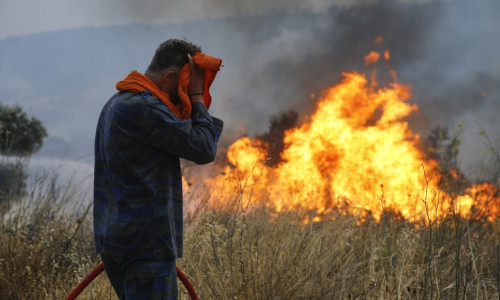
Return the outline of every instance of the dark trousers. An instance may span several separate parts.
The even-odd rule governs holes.
[[[104,268],[113,287],[120,300],[154,300],[158,300],[177,299],[178,292],[177,281],[177,274],[175,265],[175,261],[157,260],[140,260],[114,257],[105,255],[101,255]]]

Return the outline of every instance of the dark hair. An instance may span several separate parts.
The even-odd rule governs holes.
[[[158,46],[151,62],[146,71],[148,73],[160,74],[170,68],[174,68],[179,70],[188,62],[187,58],[187,54],[193,55],[196,52],[201,52],[201,48],[198,46],[183,40],[175,39],[169,39]]]

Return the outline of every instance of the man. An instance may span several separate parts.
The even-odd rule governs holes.
[[[120,299],[177,299],[177,284],[175,259],[182,257],[183,211],[182,206],[182,181],[180,163],[180,157],[202,165],[214,160],[218,141],[223,125],[222,121],[209,115],[206,105],[209,98],[206,71],[195,66],[196,58],[202,55],[200,47],[182,40],[170,39],[160,45],[144,75],[134,71],[117,84],[118,91],[105,105],[100,115],[96,131],[95,147],[94,202],[94,233],[96,252],[101,255],[104,267],[113,287]],[[218,70],[213,70],[212,80]],[[182,85],[188,89],[182,91]]]

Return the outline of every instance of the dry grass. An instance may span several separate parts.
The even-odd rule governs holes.
[[[428,250],[429,229],[415,230],[413,224],[390,217],[380,224],[369,220],[360,226],[354,217],[336,216],[334,220],[300,226],[296,214],[281,215],[276,219],[270,219],[265,211],[256,211],[248,215],[240,215],[234,220],[228,214],[206,210],[198,226],[189,228],[186,238],[186,258],[180,261],[181,268],[190,276],[202,299],[454,299],[456,276],[454,227],[447,221],[441,224],[435,233],[432,252]],[[499,230],[495,224],[477,224],[464,230],[459,251],[460,263],[459,299],[497,299],[498,295],[498,251],[497,246]]]
[[[452,215],[430,227],[418,227],[387,212],[379,223],[369,219],[362,224],[353,216],[333,215],[325,221],[302,225],[303,215],[296,212],[278,215],[254,206],[251,212],[238,210],[225,212],[206,209],[199,211],[186,226],[184,259],[178,260],[178,265],[190,279],[201,299],[499,299],[500,229],[498,222],[492,223],[457,218]],[[90,207],[68,210],[66,203],[88,202],[73,197],[91,197],[70,186],[59,186],[47,176],[42,176],[19,205],[7,207],[1,221],[0,244],[0,299],[64,299],[69,293],[100,261],[94,254]],[[82,294],[78,299],[116,299],[104,274],[98,277]],[[180,285],[180,299],[189,299],[185,289]]]
[[[91,268],[99,262],[97,257],[93,253],[93,244],[90,217],[91,208],[88,204],[83,206],[74,203],[89,203],[89,193],[82,193],[78,185],[61,185],[55,173],[36,174],[32,179],[32,183],[22,199],[7,199],[1,203],[0,227],[0,299],[64,299],[77,282],[82,279]]]

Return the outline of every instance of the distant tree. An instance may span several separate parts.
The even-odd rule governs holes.
[[[42,147],[44,138],[47,137],[47,132],[39,119],[28,116],[21,107],[17,105],[10,107],[0,103],[0,154],[28,156],[36,152]]]
[[[43,140],[47,135],[46,130],[40,121],[33,117],[29,117],[18,105],[10,107],[0,103],[0,154],[8,156],[0,158],[0,206],[8,199],[16,199],[24,193],[27,175],[25,169],[26,162],[30,155],[39,150],[43,144]]]

